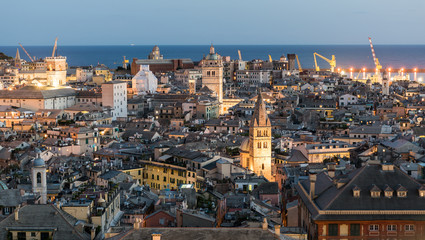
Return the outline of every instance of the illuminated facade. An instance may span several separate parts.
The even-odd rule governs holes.
[[[202,86],[206,86],[216,94],[221,107],[223,100],[223,66],[222,57],[215,52],[213,45],[211,45],[210,49],[210,53],[202,61]],[[220,106],[220,115],[223,112]]]
[[[249,131],[249,139],[246,139],[242,144],[240,149],[241,155],[241,163],[243,167],[248,169],[254,172],[259,176],[263,176],[270,181],[274,181],[271,172],[271,164],[272,160],[271,155],[271,151],[272,147],[271,142],[271,123],[269,119],[266,111],[266,107],[260,92],[258,96],[253,115],[251,119]]]

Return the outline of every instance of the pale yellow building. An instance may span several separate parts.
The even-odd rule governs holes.
[[[134,169],[130,169],[120,170],[123,172],[131,176],[132,176],[133,180],[137,180],[137,181],[141,186],[143,183],[143,174],[144,168],[132,168]]]
[[[244,168],[247,168],[255,173],[259,176],[263,176],[270,181],[274,181],[274,178],[272,176],[271,166],[272,162],[271,151],[272,147],[271,142],[271,123],[269,119],[266,111],[266,107],[260,92],[258,96],[256,104],[255,103],[254,113],[251,119],[249,131],[249,138],[242,142],[240,150],[241,154],[241,163]]]
[[[176,165],[158,162],[152,161],[142,161],[145,165],[143,171],[144,174],[143,179],[143,185],[147,184],[153,189],[159,190],[168,189],[178,189],[179,185],[184,184],[193,184],[196,190],[200,188],[199,183],[197,183],[196,172],[186,169],[186,167],[181,167]]]

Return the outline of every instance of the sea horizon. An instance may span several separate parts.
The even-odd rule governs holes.
[[[234,44],[214,44],[217,53],[223,56],[229,56],[233,59],[239,59],[238,50],[240,50],[242,55],[242,59],[248,61],[255,59],[269,60],[268,55],[271,55],[272,59],[278,59],[283,55],[290,53],[294,53],[298,55],[303,68],[314,68],[314,63],[313,53],[316,52],[328,58],[335,54],[337,67],[346,68],[374,68],[374,63],[369,44],[330,44],[322,45],[318,44],[314,45],[310,44],[270,44],[254,45],[242,44],[238,45]],[[66,56],[69,66],[87,66],[100,64],[104,64],[111,68],[115,68],[121,64],[124,55],[131,62],[133,58],[145,59],[155,45],[64,45],[58,44],[58,51],[59,55]],[[396,68],[425,68],[425,44],[374,44],[376,54],[382,66]],[[204,55],[208,54],[210,44],[200,45],[158,45],[162,54],[165,59],[188,58],[195,62],[200,61]],[[25,49],[33,56],[37,58],[43,58],[51,55],[53,44],[51,45],[24,45]],[[0,46],[0,52],[3,52],[7,55],[15,57],[17,47],[19,49],[21,58],[28,60],[29,59],[19,45],[14,46]],[[316,60],[321,68],[329,68],[328,64],[323,60],[319,58]]]

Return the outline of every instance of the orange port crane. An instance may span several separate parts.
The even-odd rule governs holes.
[[[336,64],[335,55],[332,55],[331,59],[329,59],[315,52],[314,55],[315,67],[316,71],[320,71],[320,67],[317,64],[316,56],[320,57],[321,58],[330,64],[330,71],[333,72],[334,72],[334,70],[336,66]]]
[[[297,63],[299,68],[299,72],[302,72],[303,70],[301,65],[297,54],[295,55],[296,57]]]
[[[29,58],[31,62],[34,62],[34,60],[22,45],[19,43],[19,44],[23,50]]]

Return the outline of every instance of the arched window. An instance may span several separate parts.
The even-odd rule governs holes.
[[[41,183],[41,174],[39,171],[36,176],[37,180],[36,182],[38,183],[36,184]]]

